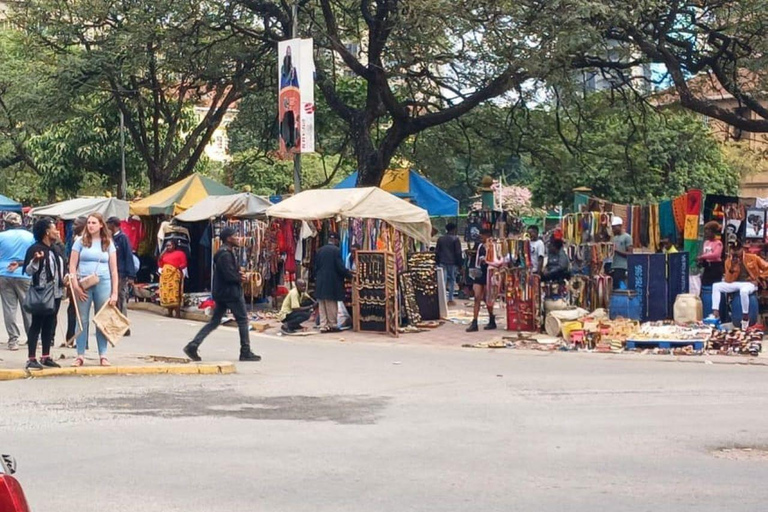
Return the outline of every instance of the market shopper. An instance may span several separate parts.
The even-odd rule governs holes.
[[[283,333],[290,334],[302,329],[302,324],[310,318],[315,302],[306,292],[307,286],[306,282],[302,279],[297,279],[294,287],[284,299],[278,318],[282,323],[281,329]]]
[[[315,277],[316,281],[315,296],[318,302],[320,318],[320,327],[322,332],[338,332],[338,303],[344,300],[345,295],[344,288],[344,279],[352,276],[351,272],[345,268],[338,245],[340,239],[336,233],[331,233],[328,238],[328,243],[317,251],[315,258]]]
[[[492,330],[497,328],[495,320],[494,309],[494,298],[487,293],[488,272],[489,266],[486,257],[487,252],[486,243],[492,234],[491,229],[483,228],[480,232],[478,243],[476,245],[476,257],[474,265],[470,270],[470,276],[473,281],[474,307],[472,324],[465,330],[468,332],[476,332],[479,330],[478,325],[478,318],[482,302],[484,301],[489,315],[489,323],[483,328],[486,330]]]
[[[446,233],[439,238],[437,242],[435,251],[436,257],[436,264],[444,270],[445,282],[449,307],[457,305],[454,300],[455,295],[456,279],[459,267],[461,266],[463,261],[461,241],[457,235],[457,225],[449,222],[446,226]]]
[[[57,368],[61,366],[50,357],[55,334],[56,319],[64,292],[64,279],[65,269],[63,259],[53,246],[58,239],[58,233],[55,223],[50,219],[45,218],[37,221],[33,228],[33,235],[36,243],[27,250],[24,260],[23,270],[26,275],[30,276],[32,285],[36,288],[51,288],[53,302],[51,311],[39,313],[31,312],[31,324],[27,332],[28,344],[28,360],[26,364],[26,370],[41,370],[45,367]],[[40,362],[36,358],[37,344],[40,337],[42,341],[42,356]]]
[[[725,263],[724,280],[713,285],[712,292],[712,312],[709,319],[719,319],[721,297],[723,293],[739,293],[742,311],[741,329],[746,330],[749,326],[749,313],[750,295],[756,292],[759,284],[764,284],[768,278],[768,263],[756,254],[745,253],[742,245],[738,238],[734,237],[728,240],[729,255]]]
[[[547,254],[546,246],[539,236],[539,228],[535,225],[530,225],[527,230],[530,241],[530,268],[532,273],[539,273],[543,269],[544,259]]]
[[[188,265],[187,255],[184,250],[179,249],[175,241],[169,240],[165,245],[164,249],[158,260],[158,271],[160,274],[159,292],[160,296],[160,305],[168,309],[169,316],[173,317],[173,312],[177,311],[177,317],[181,319],[181,309],[183,300],[184,286],[184,271]]]
[[[77,355],[73,366],[84,366],[86,346],[89,334],[89,323],[91,306],[93,305],[94,314],[98,313],[106,303],[117,305],[119,279],[117,265],[116,249],[111,239],[111,235],[101,214],[93,213],[87,217],[85,229],[81,238],[74,243],[70,260],[69,273],[75,297],[78,301],[82,330],[76,339]],[[105,335],[97,328],[96,335],[101,366],[111,366],[107,358],[108,341]]]
[[[717,238],[722,229],[720,224],[715,221],[711,221],[704,225],[704,241],[702,250],[697,259],[700,267],[702,267],[701,282],[701,286],[711,286],[722,280],[724,272],[724,267],[722,258],[723,250],[723,243]]]
[[[546,264],[542,272],[542,281],[547,282],[558,281],[562,281],[570,278],[570,261],[564,249],[563,241],[558,239],[552,239],[549,244],[549,250]]]
[[[221,229],[220,238],[223,245],[214,256],[213,298],[215,302],[213,314],[210,320],[198,333],[191,342],[184,347],[183,352],[193,361],[201,361],[198,351],[200,346],[209,334],[218,328],[227,310],[231,310],[237,322],[240,341],[240,351],[239,360],[245,362],[256,362],[262,359],[251,351],[249,333],[248,317],[242,284],[246,279],[245,273],[240,270],[233,249],[240,245],[240,240],[236,235],[235,230],[229,227]]]
[[[632,253],[633,247],[633,240],[631,236],[624,231],[623,223],[623,219],[617,216],[613,216],[612,221],[612,229],[613,235],[612,240],[614,247],[614,253],[611,265],[611,272],[614,289],[620,289],[622,284],[626,287],[627,272],[628,266],[628,256]]]
[[[127,236],[121,230],[121,222],[119,218],[112,216],[107,221],[108,227],[112,235],[112,239],[116,249],[116,253],[119,279],[118,290],[118,299],[117,308],[127,317],[127,304],[130,293],[130,289],[136,277],[137,270],[135,266],[130,242]],[[130,336],[130,329],[123,335]]]
[[[6,230],[0,233],[0,298],[2,305],[4,321],[8,337],[8,349],[12,351],[18,350],[20,331],[16,321],[17,310],[25,297],[30,285],[30,277],[25,275],[21,267],[24,261],[27,250],[34,244],[34,236],[22,227],[22,217],[17,213],[12,212],[5,215]],[[28,332],[31,324],[31,316],[22,309],[22,316],[25,332]]]
[[[67,285],[67,296],[69,301],[67,309],[67,327],[65,344],[69,347],[73,347],[75,343],[75,338],[78,322],[78,318],[75,298],[72,294],[72,286],[69,286],[69,278],[71,277],[68,273],[64,280]],[[66,251],[65,269],[69,269],[69,262],[71,259],[71,253],[75,242],[80,239],[85,228],[87,219],[86,217],[80,216],[73,221],[72,229],[73,233],[72,244],[67,246]]]
[[[356,254],[361,248],[359,244],[354,244],[350,247],[350,251],[347,257],[345,267],[352,272],[356,271]]]

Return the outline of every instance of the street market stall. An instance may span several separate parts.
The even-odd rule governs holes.
[[[0,212],[11,212],[22,213],[22,204],[15,201],[1,194],[0,195]]]
[[[30,209],[30,215],[38,217],[49,217],[69,221],[93,213],[99,213],[106,219],[114,216],[125,220],[129,214],[129,203],[125,201],[112,197],[81,197],[60,202],[45,206]]]
[[[170,217],[179,214],[211,196],[224,196],[236,194],[236,191],[207,177],[195,173],[145,198],[134,201],[130,204],[131,221],[134,232],[140,233],[140,241],[134,249],[138,252],[141,263],[138,281],[144,283],[154,281],[156,269],[156,259],[168,237],[180,237],[186,244],[185,250],[189,249],[192,240],[202,233],[174,230]],[[199,291],[208,286],[199,283],[205,283],[210,266],[204,258],[198,258],[196,254],[190,252],[188,274],[192,279],[188,290]]]
[[[212,257],[220,247],[218,235],[224,227],[233,228],[242,241],[242,246],[235,251],[240,264],[249,278],[245,287],[246,296],[253,300],[257,299],[265,292],[272,291],[263,286],[265,274],[269,277],[268,269],[261,264],[265,261],[262,252],[267,225],[265,221],[267,208],[272,204],[265,198],[246,193],[221,196],[209,196],[175,217],[174,221],[187,228],[192,235],[191,253],[205,262],[205,272],[201,264],[199,275],[195,277],[194,289],[199,290],[205,288],[210,289],[212,273]]]
[[[385,172],[380,184],[380,188],[427,210],[430,217],[457,217],[459,210],[459,201],[445,192],[413,169],[390,169]],[[358,173],[354,172],[335,187],[337,189],[351,189],[356,187]]]
[[[164,215],[171,216],[190,208],[209,196],[222,196],[236,194],[236,191],[207,177],[196,173],[145,198],[130,203],[130,213],[134,215],[145,216]]]
[[[57,220],[57,225],[61,238],[69,245],[72,241],[72,222],[79,217],[95,213],[101,214],[105,220],[111,217],[117,217],[121,219],[127,219],[129,215],[129,203],[113,197],[79,197],[45,206],[33,208],[28,212],[31,217],[49,217]]]
[[[183,222],[198,222],[221,218],[235,218],[242,219],[265,218],[267,208],[273,205],[268,199],[248,193],[218,196],[214,195],[207,197],[176,216],[176,220]]]
[[[388,281],[387,297],[397,296],[397,276],[408,270],[408,256],[418,252],[419,245],[426,246],[431,239],[431,224],[428,212],[376,187],[354,189],[318,190],[305,191],[269,208],[267,214],[271,220],[265,244],[277,276],[284,276],[283,282],[293,281],[298,273],[313,283],[313,256],[317,249],[325,243],[329,234],[336,231],[340,236],[342,256],[347,261],[352,248],[356,247],[367,254],[380,254],[365,257],[391,262],[392,270],[383,275],[384,265],[366,265],[358,270],[357,279],[379,279]],[[368,317],[381,317],[380,321],[363,322],[381,326],[382,331],[391,331],[393,324],[387,318],[398,310],[388,306],[387,313]],[[434,263],[432,258],[430,289],[436,290]],[[413,284],[430,280],[412,279]],[[418,271],[424,273],[426,262]],[[351,304],[356,311],[361,304]],[[359,281],[355,286],[356,290],[361,290]]]

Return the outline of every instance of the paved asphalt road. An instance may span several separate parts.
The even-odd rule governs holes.
[[[693,364],[613,359],[598,355],[437,348],[389,343],[343,344],[333,338],[254,339],[254,349],[265,357],[262,363],[239,365],[238,375],[209,377],[120,377],[43,379],[0,383],[0,449],[18,457],[19,473],[34,512],[373,511],[763,511],[768,503],[768,459],[761,451],[716,453],[719,448],[768,447],[768,367]],[[176,355],[200,325],[133,312],[134,336],[128,341],[139,350]],[[220,328],[203,347],[204,358],[222,360],[236,353],[236,331]]]

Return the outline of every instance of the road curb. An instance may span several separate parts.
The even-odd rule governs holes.
[[[104,367],[96,366],[92,367],[86,366],[81,367],[48,369],[37,371],[30,371],[22,369],[0,370],[0,381],[34,378],[76,376],[99,376],[122,375],[163,375],[167,374],[180,375],[219,375],[236,373],[236,366],[230,362],[212,363],[199,364],[135,366],[131,365]]]

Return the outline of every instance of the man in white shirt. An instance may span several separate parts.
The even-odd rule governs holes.
[[[530,249],[531,271],[533,273],[538,273],[542,271],[544,259],[546,256],[547,251],[544,242],[539,237],[539,228],[535,224],[528,227],[527,233],[528,233],[530,240]]]

